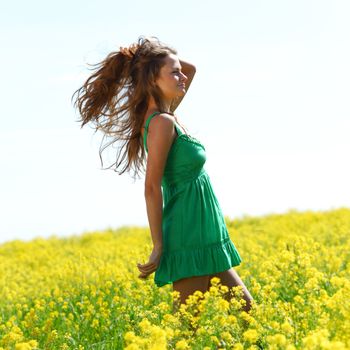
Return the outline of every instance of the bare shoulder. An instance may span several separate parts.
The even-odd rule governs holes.
[[[157,150],[161,149],[168,150],[175,137],[174,124],[175,122],[174,117],[169,114],[165,113],[161,113],[154,116],[150,121],[148,127],[147,146],[150,153],[152,148]]]
[[[152,129],[172,129],[175,120],[174,117],[169,114],[165,113],[161,113],[157,114],[150,120],[149,125],[149,131],[152,127]]]

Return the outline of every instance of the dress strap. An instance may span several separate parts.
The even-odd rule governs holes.
[[[181,129],[176,121],[175,122],[175,126],[177,133],[179,136],[185,133],[181,130]]]
[[[146,142],[148,131],[149,124],[151,120],[155,115],[161,113],[157,111],[153,113],[147,118],[145,125],[144,136],[144,146],[147,152],[148,152],[147,144]]]

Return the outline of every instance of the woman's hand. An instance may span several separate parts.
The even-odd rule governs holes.
[[[124,55],[129,57],[132,58],[139,46],[138,44],[133,44],[128,47],[120,47],[120,52]]]
[[[137,277],[141,278],[145,278],[156,270],[159,264],[160,259],[162,252],[162,248],[160,247],[153,247],[153,249],[149,258],[149,260],[147,263],[143,264],[138,263],[137,266],[139,270],[142,273]]]

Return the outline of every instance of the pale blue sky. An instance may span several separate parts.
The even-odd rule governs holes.
[[[112,51],[135,42],[140,35],[154,35],[178,50],[179,57],[196,64],[197,74],[187,94],[176,113],[193,135],[205,144],[207,151],[206,169],[225,215],[232,218],[244,215],[260,215],[285,212],[290,209],[305,210],[325,210],[350,205],[349,131],[350,127],[349,85],[350,77],[350,3],[344,0],[312,1],[178,1],[167,4],[162,1],[73,1],[48,2],[34,1],[1,3],[0,20],[1,67],[0,192],[0,242],[15,239],[29,239],[40,236],[80,234],[85,231],[125,225],[148,225],[143,190],[143,179],[134,183],[128,175],[119,176],[111,170],[101,170],[98,153],[100,138],[90,127],[81,130],[69,97],[88,75],[87,63],[96,63]]]

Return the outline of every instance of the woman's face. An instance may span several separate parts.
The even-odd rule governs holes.
[[[185,87],[185,83],[188,79],[186,75],[181,72],[181,65],[178,58],[175,54],[170,54],[165,57],[165,65],[161,68],[160,73],[158,78],[155,82],[157,86],[161,89],[166,99],[171,100],[180,96],[184,95],[186,92]]]

